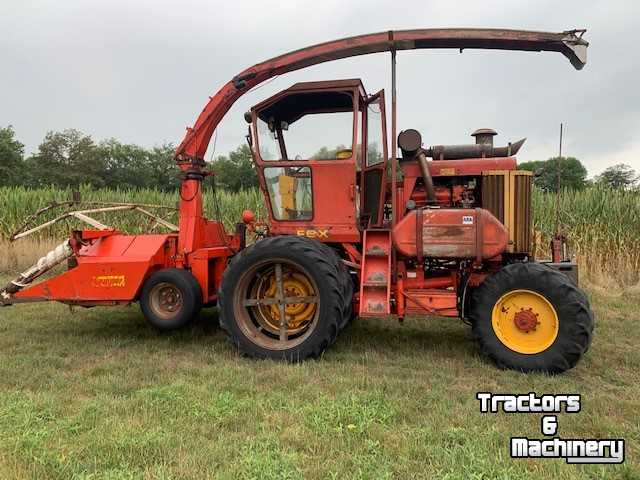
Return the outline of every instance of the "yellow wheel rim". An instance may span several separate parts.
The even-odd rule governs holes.
[[[283,283],[284,289],[284,293],[286,297],[306,297],[315,295],[314,289],[306,276],[300,273],[297,272],[285,274]],[[288,327],[293,330],[297,330],[304,324],[309,322],[314,318],[317,306],[316,304],[285,304],[285,311]],[[271,305],[268,309],[267,321],[276,331],[279,327],[279,311],[277,305]],[[264,296],[266,298],[272,298],[276,296],[277,290],[277,286],[275,273],[268,278],[269,283],[269,287]]]
[[[288,336],[297,335],[309,327],[316,315],[318,305],[314,303],[304,303],[288,303],[284,305],[284,312],[286,324],[286,331]],[[310,280],[305,273],[292,267],[287,266],[282,268],[282,285],[284,297],[288,298],[316,296],[316,291]],[[258,281],[254,285],[250,295],[254,298],[268,300],[277,299],[278,289],[276,274],[274,268],[268,268],[259,275]],[[280,311],[277,303],[267,305],[259,305],[255,307],[256,320],[264,330],[278,336],[280,332]]]
[[[542,352],[551,346],[557,337],[559,326],[558,316],[554,308],[548,300],[540,294],[529,290],[514,290],[503,295],[496,303],[492,311],[492,327],[499,340],[508,348],[516,352],[526,354],[536,354]]]

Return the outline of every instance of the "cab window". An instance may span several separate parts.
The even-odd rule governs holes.
[[[269,195],[274,218],[277,220],[311,220],[313,215],[312,194],[311,171],[310,167],[266,167],[264,171],[265,180]]]
[[[331,91],[329,92],[307,92],[288,95],[258,112],[257,128],[260,156],[263,161],[276,161],[323,160],[351,158],[353,149],[354,101],[351,93]]]

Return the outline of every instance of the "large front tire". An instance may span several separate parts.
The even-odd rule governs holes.
[[[297,361],[320,356],[337,336],[345,302],[337,257],[328,254],[319,242],[301,237],[280,236],[264,239],[245,249],[233,258],[226,269],[219,294],[221,317],[220,323],[232,342],[243,354],[257,358],[284,359],[290,361]]]
[[[486,279],[473,295],[470,313],[473,333],[483,353],[493,359],[499,367],[525,371],[540,371],[550,373],[559,373],[574,367],[589,347],[592,337],[594,321],[586,296],[563,274],[545,265],[531,262],[508,265]]]

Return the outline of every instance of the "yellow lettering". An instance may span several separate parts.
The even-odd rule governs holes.
[[[96,288],[125,287],[126,283],[126,277],[123,275],[105,275],[103,276],[94,276],[92,279],[92,287]]]
[[[320,238],[329,239],[329,231],[326,229],[315,230],[311,229],[307,230],[300,229],[296,231],[296,235],[300,236],[304,236],[310,238]]]

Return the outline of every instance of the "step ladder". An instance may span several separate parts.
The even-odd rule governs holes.
[[[390,303],[391,295],[391,249],[392,243],[390,229],[374,229],[365,231],[360,277],[361,281],[360,290],[360,298],[359,317],[371,317],[387,315],[391,313]]]

